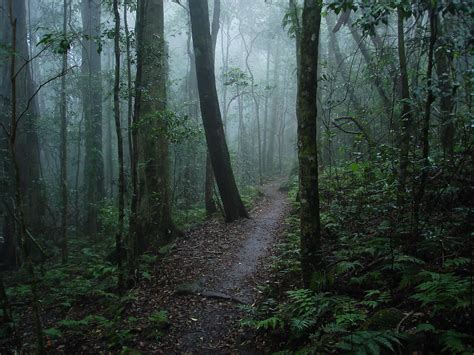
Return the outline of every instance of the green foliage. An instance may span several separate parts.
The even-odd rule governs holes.
[[[392,353],[396,353],[396,347],[402,345],[400,340],[406,338],[406,337],[398,333],[391,332],[387,331],[383,332],[375,331],[357,331],[341,338],[341,340],[334,346],[345,353],[365,355],[365,354],[378,355],[384,350],[388,350]]]
[[[148,319],[153,326],[160,329],[164,327],[167,324],[168,320],[168,316],[166,311],[160,310],[162,311],[157,311],[152,313],[148,318]]]
[[[471,337],[465,334],[453,330],[449,330],[442,333],[440,339],[442,346],[442,351],[447,352],[451,354],[472,354],[474,348],[466,345],[466,341],[470,339],[470,337],[472,341],[472,335]]]
[[[44,335],[49,338],[54,339],[56,339],[62,337],[63,333],[58,329],[56,328],[48,328],[44,330]]]
[[[422,303],[422,306],[432,306],[434,315],[441,311],[457,311],[468,308],[470,304],[470,283],[468,279],[464,279],[451,273],[442,274],[428,271],[423,271],[420,275],[426,280],[418,285],[416,287],[416,291],[412,298]]]
[[[249,317],[244,324],[278,337],[279,341],[296,351],[281,353],[338,353],[371,354],[403,352],[405,348],[421,350],[420,340],[427,334],[435,335],[439,342],[430,345],[440,352],[467,353],[474,339],[463,333],[470,303],[470,282],[468,277],[471,258],[463,245],[466,240],[465,223],[469,218],[463,207],[453,210],[448,218],[431,210],[442,222],[423,225],[424,235],[418,243],[416,255],[406,246],[411,234],[410,226],[411,216],[396,208],[396,180],[389,174],[393,152],[385,148],[374,163],[358,162],[334,169],[331,174],[326,171],[321,174],[320,191],[322,201],[321,220],[323,231],[324,254],[328,261],[326,270],[316,274],[312,290],[301,289],[300,283],[299,224],[297,212],[288,218],[285,238],[278,246],[278,255],[273,258],[277,279],[265,292],[267,300],[251,310],[247,310]],[[297,183],[284,185],[291,199],[296,199]]]
[[[177,227],[181,229],[187,229],[200,223],[204,222],[207,216],[205,208],[200,205],[195,205],[180,211],[174,211],[173,220]]]
[[[249,78],[247,74],[239,68],[237,67],[232,67],[234,68],[229,68],[229,70],[225,73],[224,74],[224,85],[229,86],[231,86],[239,88],[244,88],[248,86],[249,84]]]

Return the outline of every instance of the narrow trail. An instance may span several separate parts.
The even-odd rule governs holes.
[[[253,304],[258,297],[259,293],[257,286],[267,281],[271,275],[269,269],[274,246],[282,228],[289,209],[289,205],[285,194],[278,190],[279,183],[271,183],[262,188],[264,197],[251,212],[251,218],[229,224],[217,221],[210,221],[186,234],[184,238],[178,242],[161,269],[163,286],[165,296],[159,300],[160,307],[166,309],[169,315],[170,325],[167,336],[157,346],[160,351],[167,354],[227,354],[231,353],[254,354],[263,352],[253,342],[252,335],[242,329],[238,324],[244,312],[240,309],[240,303]]]

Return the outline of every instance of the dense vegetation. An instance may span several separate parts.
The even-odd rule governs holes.
[[[184,292],[240,304],[239,331],[250,339],[236,342],[234,350],[252,344],[251,351],[290,354],[470,353],[474,352],[473,247],[473,166],[474,6],[470,1],[416,0],[351,1],[287,0],[268,1],[238,0],[0,0],[0,353],[103,353],[125,353],[181,351],[169,344],[182,324],[173,300]],[[175,288],[196,255],[220,265],[226,276],[228,264],[243,264],[224,252],[200,248],[201,238],[214,240],[224,251],[243,246],[228,242],[229,231],[256,238],[246,220],[253,217],[259,234],[270,233],[258,213],[281,200],[265,196],[265,186],[276,181],[291,203],[291,212],[274,217],[273,225],[279,227],[275,250],[261,251],[259,268],[270,266],[269,281],[263,284],[252,303],[232,294]],[[198,322],[191,314],[197,300],[186,297],[185,319]],[[204,321],[218,327],[220,314],[207,313]],[[192,250],[185,250],[190,237],[199,241]],[[247,276],[263,272],[252,265]],[[206,352],[197,346],[191,352]]]

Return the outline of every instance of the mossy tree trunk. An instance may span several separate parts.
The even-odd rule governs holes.
[[[319,203],[318,170],[317,141],[317,106],[316,101],[317,89],[318,48],[322,3],[318,0],[305,0],[304,5],[301,31],[300,54],[300,69],[298,79],[297,108],[298,132],[298,157],[299,163],[300,197],[301,257],[303,282],[305,287],[309,287],[314,273],[320,271],[322,267],[320,218]]]
[[[138,251],[145,251],[152,243],[165,244],[171,241],[176,233],[176,229],[172,221],[171,214],[169,179],[169,159],[168,155],[169,147],[167,135],[167,122],[168,116],[166,108],[167,97],[166,86],[166,78],[167,58],[164,34],[164,5],[162,0],[142,0],[138,2],[137,19],[137,36],[138,46],[137,59],[138,71],[136,80],[135,113],[135,122],[137,133],[137,142],[134,147],[137,163],[137,184],[135,193],[137,198],[134,215],[136,219],[134,225]]]
[[[405,50],[404,19],[402,10],[398,8],[397,28],[398,48],[398,52],[400,68],[401,92],[402,110],[401,114],[399,147],[400,151],[399,161],[398,182],[398,203],[401,204],[403,202],[405,193],[409,162],[409,148],[411,140],[412,118],[410,101],[409,82],[407,64],[407,60]]]
[[[94,236],[97,232],[98,228],[98,205],[105,195],[104,184],[104,168],[102,144],[102,88],[101,65],[101,56],[98,44],[101,34],[100,30],[101,22],[101,2],[98,0],[82,0],[82,7],[81,11],[83,32],[86,37],[83,42],[82,53],[82,92],[83,108],[85,120],[85,151],[84,174],[86,212],[86,232]]]

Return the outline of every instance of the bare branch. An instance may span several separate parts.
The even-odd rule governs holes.
[[[67,73],[70,70],[76,67],[76,65],[75,65],[71,67],[70,67],[44,82],[40,85],[38,87],[33,94],[28,100],[27,105],[26,107],[16,119],[16,124],[18,124],[20,120],[28,111],[30,107],[32,102],[42,88],[51,82],[61,77]]]

